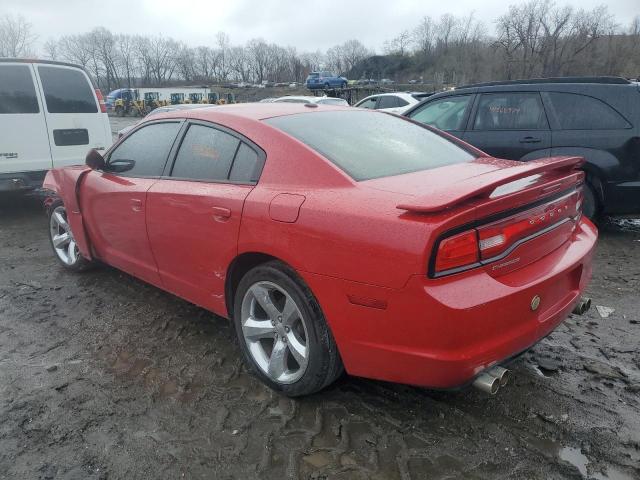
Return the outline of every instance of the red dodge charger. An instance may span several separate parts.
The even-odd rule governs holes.
[[[246,104],[165,113],[138,125],[103,155],[91,150],[85,166],[54,169],[47,176],[50,239],[57,258],[69,270],[80,271],[97,259],[233,321],[247,365],[269,386],[291,396],[308,394],[326,387],[342,373],[435,388],[452,388],[472,383],[492,393],[505,381],[503,364],[542,339],[583,302],[581,295],[591,274],[591,259],[597,236],[596,228],[581,214],[583,175],[580,157],[554,157],[524,163],[496,159],[444,133],[391,114],[342,107],[290,104]]]

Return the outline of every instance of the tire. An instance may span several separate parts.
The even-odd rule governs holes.
[[[329,83],[325,83],[324,85],[325,89],[329,89],[331,88]]]
[[[70,228],[67,221],[66,210],[61,200],[55,200],[48,209],[49,229],[49,238],[51,246],[55,256],[61,265],[68,270],[78,272],[89,269],[94,263],[84,258],[80,253]],[[64,240],[60,239],[66,234]]]
[[[345,89],[347,87],[347,83],[346,82],[342,82],[341,87],[343,89]]]
[[[310,290],[292,269],[279,261],[271,261],[253,268],[241,280],[235,292],[233,318],[240,347],[249,370],[269,387],[291,397],[308,395],[323,389],[337,379],[344,370],[336,344],[317,301]]]
[[[600,207],[598,198],[593,188],[589,183],[585,183],[583,191],[584,195],[583,204],[582,210],[584,215],[591,220],[595,220],[598,216],[600,212]]]

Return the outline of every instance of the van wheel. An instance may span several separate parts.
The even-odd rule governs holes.
[[[57,200],[49,207],[49,237],[52,248],[58,260],[66,269],[74,271],[82,271],[87,269],[93,264],[89,260],[85,259],[80,253],[76,242],[68,222],[66,210],[61,200]]]
[[[243,277],[235,293],[233,316],[236,331],[245,361],[251,371],[266,385],[291,397],[306,395],[319,391],[334,381],[342,373],[343,368],[336,344],[317,301],[309,289],[292,269],[279,261],[273,261],[255,267]]]
[[[598,199],[595,192],[593,188],[589,183],[585,183],[583,190],[584,195],[582,211],[583,211],[583,214],[591,220],[593,220],[599,215],[600,211],[600,207]]]

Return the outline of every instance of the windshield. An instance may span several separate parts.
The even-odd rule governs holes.
[[[471,161],[475,158],[473,154],[437,133],[396,116],[372,111],[359,111],[355,110],[306,113],[277,117],[265,120],[265,122],[281,130],[304,143],[321,154],[344,171],[356,181],[360,181],[430,169],[446,165]]]

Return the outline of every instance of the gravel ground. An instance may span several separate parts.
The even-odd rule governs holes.
[[[47,224],[39,201],[30,197],[0,197],[0,479],[162,479],[166,478],[265,479],[301,478],[326,479],[557,479],[640,479],[640,298],[640,222],[608,222],[602,229],[590,292],[595,305],[616,309],[605,319],[594,308],[584,317],[571,317],[552,334],[513,364],[514,381],[494,398],[473,390],[439,392],[348,377],[310,398],[291,400],[273,393],[245,371],[229,322],[106,266],[81,274],[69,274],[57,265],[47,239]]]

